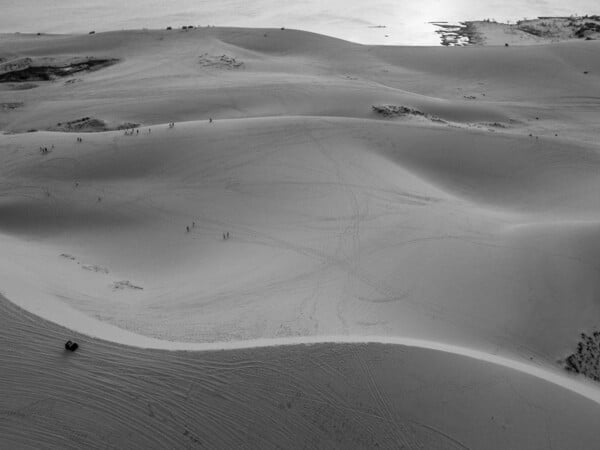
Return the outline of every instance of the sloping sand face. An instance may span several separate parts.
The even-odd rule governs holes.
[[[435,448],[454,449],[477,448],[593,448],[597,438],[596,423],[599,405],[538,378],[473,359],[425,349],[375,344],[327,344],[206,352],[170,352],[127,347],[75,334],[81,348],[73,354],[62,349],[64,336],[72,332],[23,311],[1,299],[0,356],[5,363],[0,375],[4,396],[0,412],[0,445],[5,448],[113,448],[235,448]]]
[[[365,47],[317,35],[289,30],[208,29],[204,30],[102,33],[90,36],[10,36],[0,47],[3,59],[92,57],[119,63],[67,79],[35,82],[39,86],[21,90],[18,83],[0,83],[0,102],[22,106],[0,110],[0,125],[11,134],[0,135],[0,292],[22,308],[84,334],[123,344],[164,348],[255,340],[349,338],[421,339],[513,359],[559,377],[563,370],[557,362],[572,352],[580,332],[597,328],[600,213],[597,134],[600,61],[590,57],[599,47],[594,42],[518,48],[432,49]],[[56,132],[57,124],[76,123],[83,118],[100,121],[113,131],[89,133]],[[326,359],[333,368],[336,352],[382,352],[384,347],[326,346]],[[384,358],[374,371],[386,378],[390,395],[405,385],[382,373],[403,371]],[[417,113],[386,118],[372,110],[374,105],[395,105]],[[180,355],[125,349],[143,359],[184,358]],[[510,382],[497,394],[516,410],[529,401],[506,394]],[[432,373],[444,372],[463,357],[443,355]],[[526,437],[514,428],[511,439],[504,446],[528,447]],[[89,339],[76,356],[84,358],[89,347],[122,348]],[[488,380],[489,363],[470,362],[479,377]],[[311,357],[312,347],[299,349],[299,374]],[[441,376],[423,384],[443,393],[446,385]],[[270,349],[261,358],[278,358],[284,350]],[[225,355],[253,358],[253,349]],[[546,402],[547,393],[536,390],[535,401]],[[15,371],[28,362],[18,356]],[[402,443],[392,435],[386,446]],[[206,442],[229,447],[236,442]],[[412,349],[415,355],[438,353]],[[480,447],[476,438],[464,446]]]
[[[595,154],[574,145],[568,151],[550,141],[531,149],[528,138],[374,121],[294,117],[177,124],[173,129],[161,126],[136,137],[117,133],[86,136],[83,143],[76,143],[71,136],[38,133],[3,137],[17,150],[7,160],[5,178],[13,187],[0,205],[6,252],[4,290],[15,302],[25,285],[38,295],[19,304],[40,307],[54,298],[86,313],[135,332],[172,340],[204,342],[320,334],[401,335],[454,341],[489,349],[499,345],[506,351],[555,360],[557,345],[577,333],[595,309],[595,263],[589,246],[597,237],[594,214],[586,206],[596,207]],[[41,156],[36,148],[50,138],[56,144],[51,154]],[[126,280],[143,289],[116,289]],[[528,151],[510,149],[524,140]],[[545,238],[527,230],[543,227]],[[545,316],[544,327],[531,324]]]

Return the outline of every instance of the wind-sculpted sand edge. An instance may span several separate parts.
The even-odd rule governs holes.
[[[546,367],[531,363],[445,343],[400,336],[357,336],[347,335],[325,336],[304,336],[225,341],[219,342],[187,342],[167,341],[137,334],[100,321],[73,310],[64,304],[61,309],[57,302],[55,306],[64,319],[41,317],[73,331],[97,339],[121,345],[151,350],[206,352],[240,350],[259,348],[282,347],[327,344],[373,344],[396,345],[438,351],[469,358],[501,366],[533,376],[581,395],[600,404],[600,389],[587,380],[564,373],[554,372]],[[11,302],[0,294],[0,300],[4,303]],[[22,307],[27,309],[27,305],[14,305],[18,308]]]

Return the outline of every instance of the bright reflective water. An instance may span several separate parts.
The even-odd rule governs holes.
[[[474,0],[307,0],[303,1],[275,0],[29,0],[0,0],[0,32],[38,32],[61,33],[114,30],[118,29],[179,27],[183,25],[206,25],[250,27],[282,27],[308,30],[366,44],[423,45],[439,45],[439,40],[430,21],[446,21],[453,22],[491,18],[502,21],[549,15],[600,14],[600,2],[596,0],[510,0],[496,1]]]

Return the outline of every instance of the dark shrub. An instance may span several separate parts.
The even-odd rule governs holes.
[[[65,343],[65,349],[70,351],[73,352],[78,349],[78,344],[70,340]]]

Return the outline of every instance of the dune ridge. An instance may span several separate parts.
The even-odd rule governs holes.
[[[376,344],[319,344],[203,352],[138,349],[89,338],[36,317],[0,298],[1,359],[8,362],[0,373],[4,395],[0,413],[0,443],[4,446],[87,448],[124,447],[132,448],[197,447],[225,448],[233,446],[271,448],[297,446],[313,448],[334,447],[481,448],[504,448],[508,446],[589,448],[597,437],[593,426],[598,408],[597,403],[524,373],[469,358],[421,348]],[[80,342],[80,350],[72,355],[61,348],[66,334]]]
[[[54,322],[76,333],[112,343],[152,350],[203,352],[242,350],[261,348],[327,344],[384,344],[438,351],[469,358],[508,368],[540,379],[546,382],[554,384],[600,404],[600,389],[590,381],[582,381],[581,377],[576,377],[563,373],[556,373],[544,366],[530,361],[525,362],[471,349],[437,342],[398,336],[356,336],[348,335],[326,336],[308,336],[254,339],[238,341],[203,342],[186,342],[166,341],[128,332],[84,315],[75,313],[71,310],[55,303],[47,310],[37,310],[41,317],[54,321],[52,317],[60,317],[60,322]],[[5,296],[3,302],[9,301]]]

